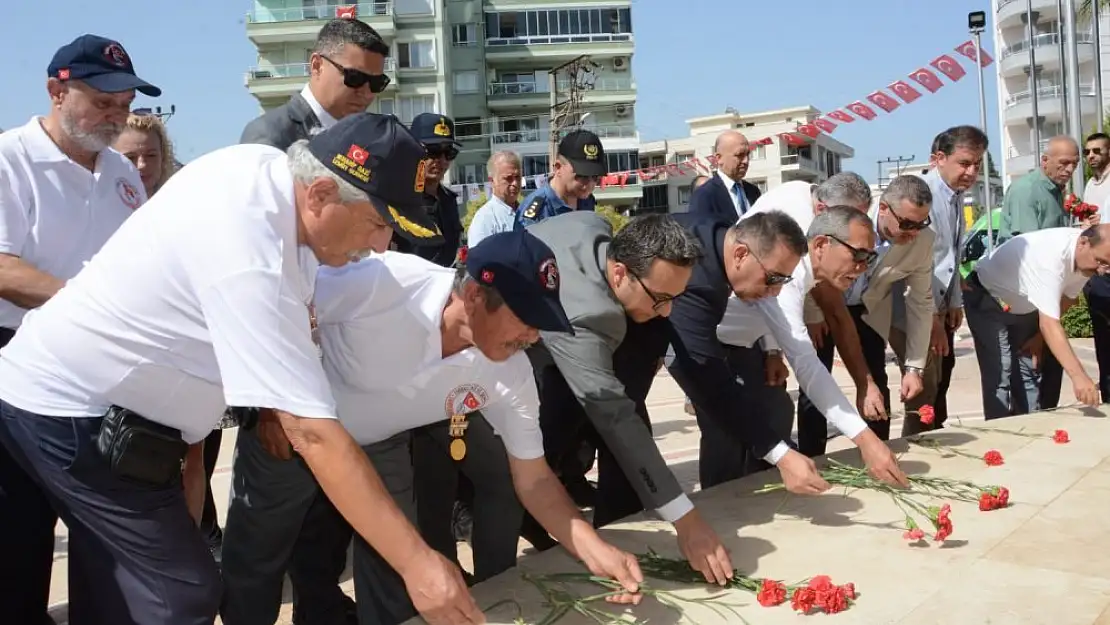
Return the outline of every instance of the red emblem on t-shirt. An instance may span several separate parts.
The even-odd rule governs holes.
[[[120,177],[116,183],[117,192],[122,202],[128,207],[133,210],[137,209],[141,203],[141,199],[138,190],[125,178]]]
[[[476,398],[472,392],[468,392],[465,397],[463,402],[465,406],[473,410],[477,409],[482,403]]]

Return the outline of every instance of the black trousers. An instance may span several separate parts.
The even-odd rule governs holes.
[[[880,390],[883,397],[885,411],[888,417],[891,413],[891,402],[888,377],[886,371],[886,340],[873,329],[863,318],[867,311],[865,306],[861,305],[848,307],[859,336],[862,354],[869,373]],[[866,421],[868,427],[883,441],[889,440],[890,434],[890,418],[882,420]]]
[[[811,458],[825,454],[828,436],[827,422],[824,416],[813,404],[803,391],[799,391],[797,408],[798,451]],[[822,346],[815,348],[819,358],[828,370],[832,370],[835,353],[835,346],[830,332],[824,338]]]
[[[16,514],[0,514],[0,580],[0,609],[11,622],[37,625],[52,622],[47,615],[48,600],[55,542],[54,531],[58,518],[45,495],[18,465],[7,450],[0,444],[0,511],[17,510]],[[10,328],[0,328],[0,347],[6,346],[15,333]]]
[[[222,429],[217,428],[206,437],[204,444],[203,461],[206,479],[206,497],[200,527],[201,534],[208,540],[210,547],[219,545],[222,541],[222,532],[218,522],[217,513],[211,486],[211,480],[217,464],[222,438]]]
[[[1102,403],[1110,403],[1110,297],[1104,295],[1087,292],[1087,299],[1090,315],[1099,373],[1098,379]]]

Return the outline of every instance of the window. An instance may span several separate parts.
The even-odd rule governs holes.
[[[660,167],[665,165],[665,155],[655,155],[650,158],[650,167]]]
[[[418,96],[402,97],[396,99],[395,110],[393,113],[406,125],[410,124],[417,115],[428,112],[436,112],[436,104],[434,95],[422,95]]]
[[[460,94],[471,93],[475,93],[479,92],[479,72],[476,70],[455,71],[453,78],[454,88],[454,92]]]
[[[398,42],[397,47],[398,67],[403,68],[436,68],[434,48],[434,41],[414,41],[412,42]]]
[[[400,15],[434,15],[434,3],[430,0],[394,0],[395,14]]]
[[[682,186],[678,188],[678,203],[681,205],[685,205],[689,204],[691,194],[689,186]],[[665,188],[665,185],[657,185],[660,187]]]
[[[468,23],[464,24],[457,24],[452,27],[452,41],[454,46],[474,46],[477,42],[477,31],[478,25],[474,23]]]
[[[652,212],[656,211],[665,213],[667,208],[668,201],[667,194],[667,185],[653,185],[644,187],[640,205],[641,212]]]
[[[476,117],[468,117],[466,118],[460,118],[456,119],[456,137],[460,138],[479,137],[483,136],[481,119]]]
[[[486,165],[482,164],[470,164],[466,165],[459,165],[457,168],[458,178],[457,183],[470,184],[483,183],[487,181]]]
[[[636,169],[639,162],[638,152],[634,151],[628,152],[614,152],[606,154],[607,166],[609,172],[622,172]]]
[[[750,150],[750,160],[760,160],[765,159],[766,155],[765,146],[761,145],[754,148]]]
[[[392,99],[376,99],[371,107],[376,106],[380,114],[395,114],[395,101]]]
[[[538,175],[546,175],[549,171],[549,158],[546,154],[541,156],[524,156],[523,161],[523,176],[530,177]]]

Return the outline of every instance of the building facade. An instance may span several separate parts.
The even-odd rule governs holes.
[[[891,165],[882,173],[881,184],[871,185],[873,197],[878,198],[887,184],[894,178],[900,175],[925,175],[932,167],[929,162],[923,163],[913,163],[902,165]],[[981,175],[970,189],[964,192],[962,200],[965,204],[977,207],[985,206],[984,191],[985,187],[983,178]],[[998,171],[994,171],[991,180],[992,203],[997,207],[1001,204],[1003,196],[1003,188],[1002,179]]]
[[[1064,46],[1069,44],[1062,35],[1059,0],[994,0],[995,64],[998,80],[998,102],[1002,131],[1002,179],[1005,185],[1036,167],[1038,150],[1035,144],[1033,101],[1030,80],[1034,58],[1036,66],[1037,122],[1042,150],[1049,137],[1065,133],[1067,115],[1064,75]],[[1083,128],[1067,134],[1084,136],[1093,131],[1100,111],[1106,109],[1106,103],[1098,101],[1094,85],[1096,47],[1089,18],[1081,18],[1077,25],[1077,43],[1080,81],[1079,99]],[[1110,18],[1104,13],[1099,23],[1104,50],[1110,50]],[[1104,53],[1101,61],[1104,84],[1110,85],[1110,58]],[[1028,27],[1027,9],[1032,6],[1032,33]]]
[[[374,101],[371,111],[396,114],[406,124],[422,112],[440,112],[453,117],[463,148],[450,173],[453,184],[484,183],[487,178],[486,164],[492,151],[508,149],[519,153],[530,186],[535,175],[546,174],[550,167],[552,107],[566,102],[573,92],[581,95],[567,120],[600,135],[611,171],[634,169],[639,161],[634,112],[636,93],[631,64],[634,46],[630,0],[401,0],[353,5],[332,0],[256,0],[247,22],[247,35],[258,48],[258,63],[247,72],[247,87],[265,110],[280,105],[301,89],[307,80],[310,50],[321,24],[335,16],[337,8],[355,7],[356,16],[376,29],[392,48],[386,69],[392,80],[389,88]],[[633,178],[623,187],[599,189],[596,196],[603,203],[632,207],[639,200],[642,186]],[[585,70],[572,75],[551,70],[578,59]]]
[[[810,106],[741,114],[735,111],[687,120],[689,136],[642,143],[640,147],[640,167],[645,168],[685,162],[695,158],[706,164],[714,151],[715,140],[722,131],[733,129],[741,132],[751,141],[771,136],[772,143],[752,148],[750,166],[744,179],[765,191],[792,180],[819,182],[842,170],[843,161],[854,156],[854,149],[824,133],[813,139],[795,135],[804,139],[804,145],[789,145],[778,133],[793,133],[799,125],[809,123],[821,115],[821,111]],[[655,174],[643,181],[643,194],[638,207],[639,212],[684,212],[688,210],[690,187],[694,174],[689,172],[679,174],[673,171]]]

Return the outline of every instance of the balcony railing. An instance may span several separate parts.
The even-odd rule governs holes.
[[[485,40],[486,46],[532,45],[582,43],[631,42],[633,36],[629,33],[621,34],[591,34],[569,35],[536,36],[502,37],[490,37]]]
[[[494,145],[523,143],[546,142],[550,139],[550,128],[541,129],[527,129],[515,131],[505,131],[494,133],[491,138]],[[636,130],[634,126],[628,125],[618,125],[591,126],[585,126],[581,128],[594,133],[600,138],[631,138],[636,136]],[[567,130],[560,133],[564,135],[572,131]]]
[[[538,83],[534,82],[495,82],[488,85],[488,95],[516,95],[545,94],[549,93],[548,86],[545,82]]]
[[[1059,33],[1046,33],[1037,35],[1032,38],[1032,45],[1036,47],[1040,47],[1059,44],[1061,40]],[[1001,56],[1004,58],[1024,51],[1030,49],[1029,40],[1025,39],[1017,42],[1003,49]],[[1082,44],[1089,44],[1094,42],[1093,36],[1089,33],[1079,33],[1076,37],[1076,42]]]
[[[1007,158],[1013,158],[1030,155],[1020,150],[1012,144],[1007,151]],[[1047,149],[1049,143],[1052,137],[1048,138],[1042,138],[1040,141],[1040,153],[1044,153]],[[1044,137],[1047,133],[1042,131],[1041,136]]]
[[[596,79],[591,85],[585,85],[585,90],[604,91],[626,91],[632,89],[632,79],[619,77],[604,77]],[[568,91],[571,87],[571,81],[565,79],[557,81],[557,88],[561,91]]]
[[[1064,86],[1059,84],[1054,85],[1040,86],[1037,89],[1038,100],[1045,99],[1059,98],[1064,96]],[[1031,100],[1031,90],[1024,91],[1015,93],[1006,98],[1005,103],[1006,108]],[[1080,96],[1091,97],[1096,95],[1095,89],[1093,84],[1080,84]]]
[[[292,63],[290,64],[280,64],[251,68],[248,73],[250,79],[291,78],[307,78],[309,75],[309,63]],[[395,71],[396,67],[396,60],[391,57],[385,59],[385,66],[384,71],[389,72]]]
[[[546,142],[549,137],[549,131],[545,130],[531,129],[525,129],[527,130],[499,132],[492,135],[492,141],[494,145],[540,142]]]
[[[780,163],[782,166],[793,165],[797,165],[812,169],[816,169],[816,162],[811,158],[797,154],[788,154],[780,157]]]
[[[248,14],[249,21],[253,23],[267,23],[312,20],[329,20],[336,17],[336,6],[315,6],[255,10]],[[362,19],[379,16],[387,16],[393,13],[393,2],[377,2],[375,3],[362,3],[355,5],[356,17]]]

